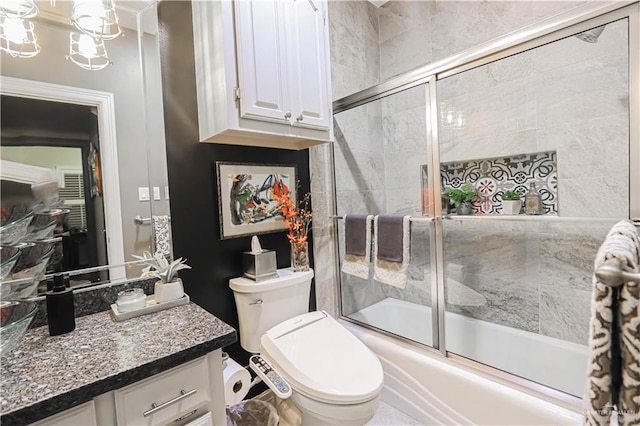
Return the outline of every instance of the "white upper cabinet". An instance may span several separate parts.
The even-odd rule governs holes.
[[[328,43],[326,27],[326,3],[318,1],[296,0],[288,2],[281,2],[286,6],[288,13],[286,22],[290,25],[288,33],[290,60],[291,101],[293,110],[293,117],[295,125],[328,129],[330,125],[331,114],[329,82],[329,66]]]
[[[238,75],[240,91],[240,113],[242,118],[251,118],[288,123],[291,113],[285,109],[290,108],[288,67],[286,59],[287,49],[287,37],[283,30],[286,17],[280,1],[236,1],[236,31],[238,67]]]
[[[264,146],[289,149],[300,149],[331,140],[331,104],[326,0],[241,0],[237,1],[192,1],[194,30],[194,40],[198,96],[198,112],[201,141],[243,145]]]

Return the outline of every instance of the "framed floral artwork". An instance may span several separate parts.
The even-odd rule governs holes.
[[[297,169],[295,165],[269,165],[242,163],[216,162],[218,197],[220,231],[221,239],[228,239],[251,235],[282,231],[286,229],[276,196],[279,188],[287,188],[291,199],[296,202]]]

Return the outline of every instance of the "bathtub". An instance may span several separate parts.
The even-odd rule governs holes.
[[[582,417],[579,408],[558,405],[541,399],[508,385],[496,382],[452,361],[410,344],[343,320],[344,326],[362,340],[381,360],[385,373],[385,385],[382,396],[384,401],[426,424],[554,424],[581,424]],[[561,340],[465,317],[454,313],[446,313],[446,345],[450,351],[575,395],[581,395],[586,373],[586,347]],[[431,344],[431,308],[414,303],[388,298],[348,316],[373,326],[424,344]]]

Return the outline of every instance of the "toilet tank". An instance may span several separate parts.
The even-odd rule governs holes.
[[[260,347],[260,338],[267,330],[280,323],[295,316],[308,312],[310,293],[310,285],[314,274],[312,269],[302,272],[294,272],[289,269],[280,269],[276,271],[279,277],[259,282],[243,277],[231,279],[229,286],[233,290],[238,314],[240,341],[242,347],[250,353],[259,353]]]

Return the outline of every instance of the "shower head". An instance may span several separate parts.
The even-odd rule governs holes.
[[[598,27],[576,34],[575,36],[581,40],[591,43],[596,43],[598,38],[604,30],[605,26],[604,25],[599,27]]]

